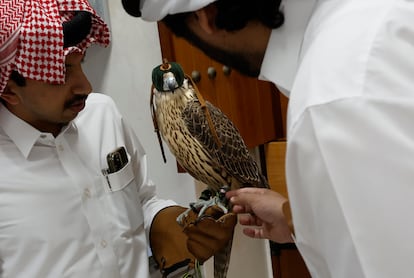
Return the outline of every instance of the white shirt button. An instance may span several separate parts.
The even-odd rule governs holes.
[[[87,188],[88,189],[84,189],[84,195],[86,198],[90,198],[91,197],[91,193],[89,189]]]
[[[63,145],[58,144],[60,145],[57,146],[59,151],[64,151],[64,149]]]
[[[107,245],[107,242],[105,240],[101,240],[101,245],[104,249]]]

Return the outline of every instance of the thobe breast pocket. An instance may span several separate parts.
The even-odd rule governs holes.
[[[108,212],[108,216],[117,233],[119,232],[121,237],[131,237],[137,230],[142,228],[143,224],[143,214],[140,200],[136,183],[134,177],[131,162],[128,162],[123,168],[116,172],[104,175],[105,191],[105,201]]]

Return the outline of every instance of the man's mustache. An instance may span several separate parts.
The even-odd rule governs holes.
[[[88,96],[89,95],[75,95],[73,98],[65,102],[64,107],[67,108],[68,108],[73,105],[77,103],[78,102],[82,102],[86,101],[86,100]]]

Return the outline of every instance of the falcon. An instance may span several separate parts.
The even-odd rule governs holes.
[[[198,217],[202,216],[203,212],[208,206],[216,205],[222,209],[225,214],[229,208],[224,195],[226,190],[244,187],[269,187],[266,179],[261,173],[257,163],[250,154],[238,130],[229,118],[218,108],[203,98],[196,85],[189,76],[185,74],[181,66],[177,63],[164,61],[161,65],[154,68],[152,74],[151,111],[155,130],[157,133],[164,161],[166,161],[162,140],[165,142],[177,161],[192,177],[206,185],[210,193],[195,202],[190,204],[190,208],[199,211]],[[214,254],[215,278],[226,277],[231,247],[231,241],[228,247],[223,250],[224,254]],[[217,258],[226,258],[226,262],[217,262]],[[178,216],[177,220],[180,224],[182,216]]]

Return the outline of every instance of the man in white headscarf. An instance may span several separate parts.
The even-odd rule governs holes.
[[[289,99],[287,135],[286,176],[295,232],[294,239],[313,277],[371,277],[376,278],[411,277],[414,250],[412,213],[414,209],[414,171],[412,161],[414,157],[414,129],[412,124],[414,113],[414,2],[407,0],[291,0],[279,1],[215,0],[173,1],[149,0],[123,0],[124,6],[129,13],[149,21],[162,20],[178,35],[184,37],[212,57],[247,74],[273,82]],[[287,201],[278,194],[256,189],[243,189],[228,194],[237,211],[253,210],[254,214],[245,223],[256,223],[257,217],[268,225],[245,230],[250,236],[271,238],[276,241],[286,241],[285,229],[287,222],[282,209]]]
[[[158,199],[155,194],[155,187],[147,175],[146,154],[139,141],[110,98],[106,95],[94,93],[81,65],[86,50],[92,43],[108,46],[110,38],[108,27],[95,12],[86,0],[7,0],[0,3],[0,164],[3,169],[0,173],[0,276],[17,278],[38,277],[86,277],[90,278],[149,277],[148,247],[164,275],[194,267],[195,259],[208,258],[224,243],[209,235],[198,235],[189,218],[189,238],[175,221],[176,217],[187,208],[177,206],[173,201]],[[197,254],[190,253],[186,246],[193,234],[201,237],[207,249],[193,243]],[[229,226],[230,234],[235,223]]]

